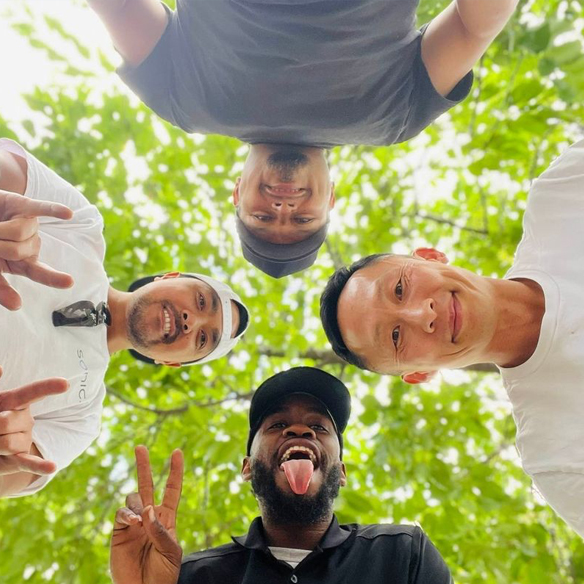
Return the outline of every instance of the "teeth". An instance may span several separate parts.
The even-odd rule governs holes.
[[[290,459],[290,457],[293,453],[300,452],[304,452],[308,454],[310,459],[314,465],[316,462],[316,457],[313,451],[307,447],[299,446],[293,446],[286,450],[281,459],[280,464],[285,462]]]
[[[164,334],[169,334],[170,330],[170,325],[171,321],[170,316],[167,310],[163,308],[164,320],[165,320],[164,325]]]
[[[273,192],[280,193],[297,193],[303,190],[304,189],[298,188],[287,188],[269,187]]]

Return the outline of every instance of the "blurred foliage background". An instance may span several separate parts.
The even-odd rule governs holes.
[[[354,396],[353,413],[345,444],[349,481],[336,504],[339,520],[346,522],[419,522],[446,559],[458,583],[575,584],[584,582],[584,545],[538,497],[520,467],[514,444],[514,425],[499,374],[487,371],[448,371],[430,385],[414,387],[340,364],[331,352],[317,318],[319,295],[334,267],[378,251],[406,252],[424,243],[445,251],[454,262],[488,276],[504,276],[521,236],[521,219],[530,183],[572,141],[582,135],[584,94],[583,7],[581,0],[532,0],[522,2],[514,18],[477,67],[471,96],[410,143],[386,148],[344,147],[330,151],[330,162],[338,190],[330,237],[313,268],[298,276],[275,282],[245,263],[236,238],[230,193],[248,149],[236,140],[217,136],[189,136],[159,120],[117,81],[107,52],[86,47],[83,39],[55,18],[29,10],[5,14],[3,26],[11,26],[38,50],[38,57],[60,70],[54,81],[25,95],[31,115],[18,123],[0,116],[0,135],[16,139],[93,201],[105,216],[107,248],[106,268],[114,286],[124,289],[137,276],[173,269],[205,272],[230,282],[246,300],[254,316],[244,340],[230,357],[208,365],[178,370],[142,366],[125,353],[114,356],[105,382],[108,388],[101,438],[41,493],[29,498],[0,501],[0,583],[49,582],[80,584],[108,583],[108,543],[115,511],[134,488],[133,445],[148,444],[155,474],[163,482],[171,449],[182,447],[186,457],[186,476],[179,516],[179,534],[185,552],[228,542],[231,534],[242,534],[258,510],[249,488],[238,476],[247,432],[247,407],[254,388],[272,373],[296,365],[315,365],[343,378]],[[447,4],[422,0],[418,20],[424,24]]]

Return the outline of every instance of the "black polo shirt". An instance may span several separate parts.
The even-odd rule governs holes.
[[[191,554],[183,560],[178,584],[314,584],[318,583],[337,584],[375,583],[394,584],[451,584],[452,580],[448,569],[437,550],[419,527],[402,525],[339,525],[335,516],[319,545],[294,569],[287,563],[276,559],[269,550],[265,539],[261,518],[256,518],[252,523],[247,535],[233,538],[233,543]]]

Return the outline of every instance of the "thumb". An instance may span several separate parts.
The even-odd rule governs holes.
[[[149,539],[152,543],[158,552],[162,554],[169,559],[176,557],[177,566],[180,565],[182,551],[178,543],[172,537],[169,532],[158,519],[152,506],[148,505],[142,512],[143,526]]]

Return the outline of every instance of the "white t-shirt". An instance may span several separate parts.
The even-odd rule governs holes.
[[[513,406],[513,413],[517,428],[517,444],[524,468],[544,498],[569,525],[584,537],[584,139],[571,147],[550,166],[532,186],[523,222],[524,234],[516,253],[514,265],[505,278],[529,278],[541,285],[545,298],[545,310],[539,340],[534,354],[519,367],[501,369],[504,383]]]
[[[89,300],[97,304],[107,300],[109,282],[103,267],[105,248],[102,217],[96,207],[90,204],[80,192],[11,140],[1,139],[0,148],[24,157],[28,165],[26,197],[63,203],[74,211],[73,219],[66,221],[48,218],[39,219],[39,230],[41,241],[40,260],[55,269],[69,273],[75,281],[73,288],[62,290],[47,287],[20,276],[4,275],[22,297],[22,309],[12,312],[0,307],[0,365],[4,368],[0,382],[0,391],[16,388],[31,382],[55,376],[67,378],[71,386],[66,393],[47,397],[31,405],[31,412],[35,420],[32,437],[43,457],[56,462],[58,471],[67,466],[87,448],[99,434],[102,405],[105,394],[103,379],[109,362],[106,326],[86,327],[53,327],[52,312],[80,300]],[[32,494],[48,484],[53,475],[39,478],[17,496]]]
[[[294,570],[311,552],[311,550],[298,549],[294,548],[288,548],[273,546],[269,546],[269,550],[276,559],[288,563]]]

